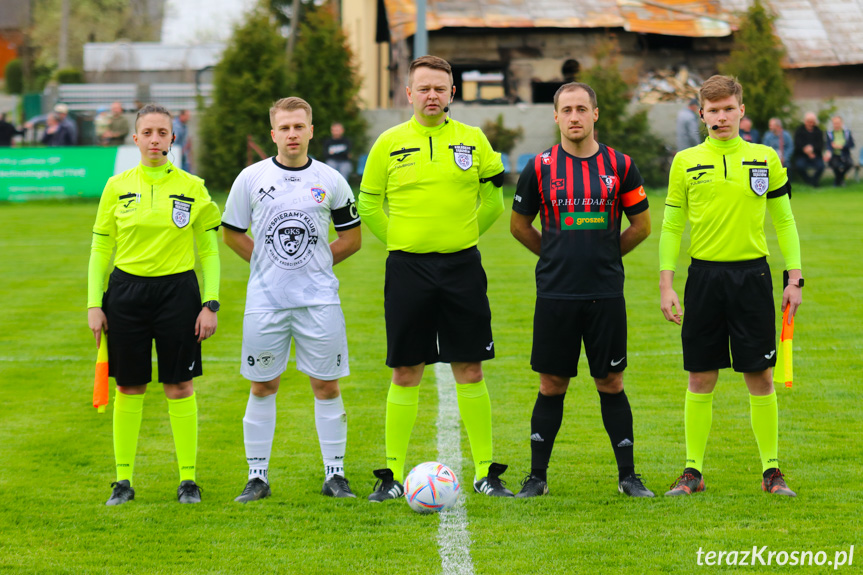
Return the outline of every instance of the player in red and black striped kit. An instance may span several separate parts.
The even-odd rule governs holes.
[[[635,497],[654,497],[634,472],[632,411],[623,388],[622,372],[626,367],[626,318],[622,257],[650,235],[650,218],[641,175],[630,157],[595,141],[593,127],[599,116],[595,93],[587,84],[573,83],[563,85],[555,95],[555,120],[561,132],[561,143],[540,154],[523,171],[518,181],[511,220],[511,233],[539,258],[536,268],[537,293],[531,365],[540,375],[540,388],[531,419],[532,470],[516,497],[542,496],[548,492],[547,469],[555,439],[562,423],[564,397],[571,378],[576,376],[582,339],[599,396],[603,421],[617,459],[620,492]],[[542,232],[531,225],[539,213]],[[629,226],[621,232],[623,214],[629,221]]]

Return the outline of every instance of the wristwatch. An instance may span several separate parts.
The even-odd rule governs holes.
[[[216,300],[210,300],[206,302],[204,302],[203,307],[207,307],[210,311],[214,312],[218,312],[220,308],[220,303]]]
[[[789,280],[789,285],[793,285],[800,288],[804,287],[804,278],[800,277],[797,281],[797,283],[793,283],[792,284],[793,280]]]

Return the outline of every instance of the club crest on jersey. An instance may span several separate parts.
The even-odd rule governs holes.
[[[471,168],[473,164],[472,152],[476,147],[462,144],[458,145],[452,145],[448,147],[453,150],[455,163],[463,170],[465,171]]]
[[[178,228],[184,228],[190,221],[191,204],[178,200],[173,200],[172,216],[172,220]]]
[[[617,183],[617,176],[612,175],[599,174],[600,179],[602,180],[609,194],[613,193]]]
[[[290,270],[303,267],[312,259],[318,240],[318,229],[313,219],[304,212],[291,210],[279,213],[272,218],[265,228],[265,250],[269,258],[279,267]]]
[[[319,204],[323,202],[326,196],[326,191],[319,187],[312,187],[311,192],[314,200]]]
[[[768,168],[750,168],[750,186],[753,192],[760,196],[767,192],[769,185],[769,172]]]

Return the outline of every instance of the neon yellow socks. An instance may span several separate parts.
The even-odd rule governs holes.
[[[702,471],[704,455],[712,422],[712,411],[713,393],[697,394],[687,390],[685,403],[684,416],[686,451],[686,467],[695,469],[700,472]]]
[[[126,395],[117,390],[115,394],[113,421],[113,436],[117,481],[128,480],[131,484],[134,468],[134,463],[142,418],[144,394],[136,395]]]
[[[404,387],[391,383],[388,394],[386,416],[385,431],[387,467],[392,470],[395,479],[400,482],[404,482],[404,467],[409,441],[418,411],[419,386],[411,387]]]
[[[474,461],[476,478],[481,479],[487,477],[489,467],[492,462],[492,426],[490,400],[485,381],[481,379],[480,383],[456,384],[458,407],[470,441],[471,451]]]
[[[195,481],[198,429],[196,396],[194,392],[190,397],[179,399],[167,399],[170,419],[174,440],[181,482],[187,480]]]
[[[764,471],[770,468],[778,468],[778,405],[775,391],[769,395],[763,396],[755,396],[750,394],[750,406],[751,424],[758,446]]]

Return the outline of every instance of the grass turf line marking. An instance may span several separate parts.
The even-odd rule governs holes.
[[[448,363],[435,363],[434,370],[438,393],[439,407],[437,421],[437,439],[438,461],[450,467],[461,481],[461,487],[463,491],[468,489],[472,482],[466,481],[462,474],[461,456],[460,419],[454,380]],[[463,494],[453,508],[440,513],[438,540],[443,575],[474,575],[474,570],[470,552],[470,535],[467,528],[468,523]]]

